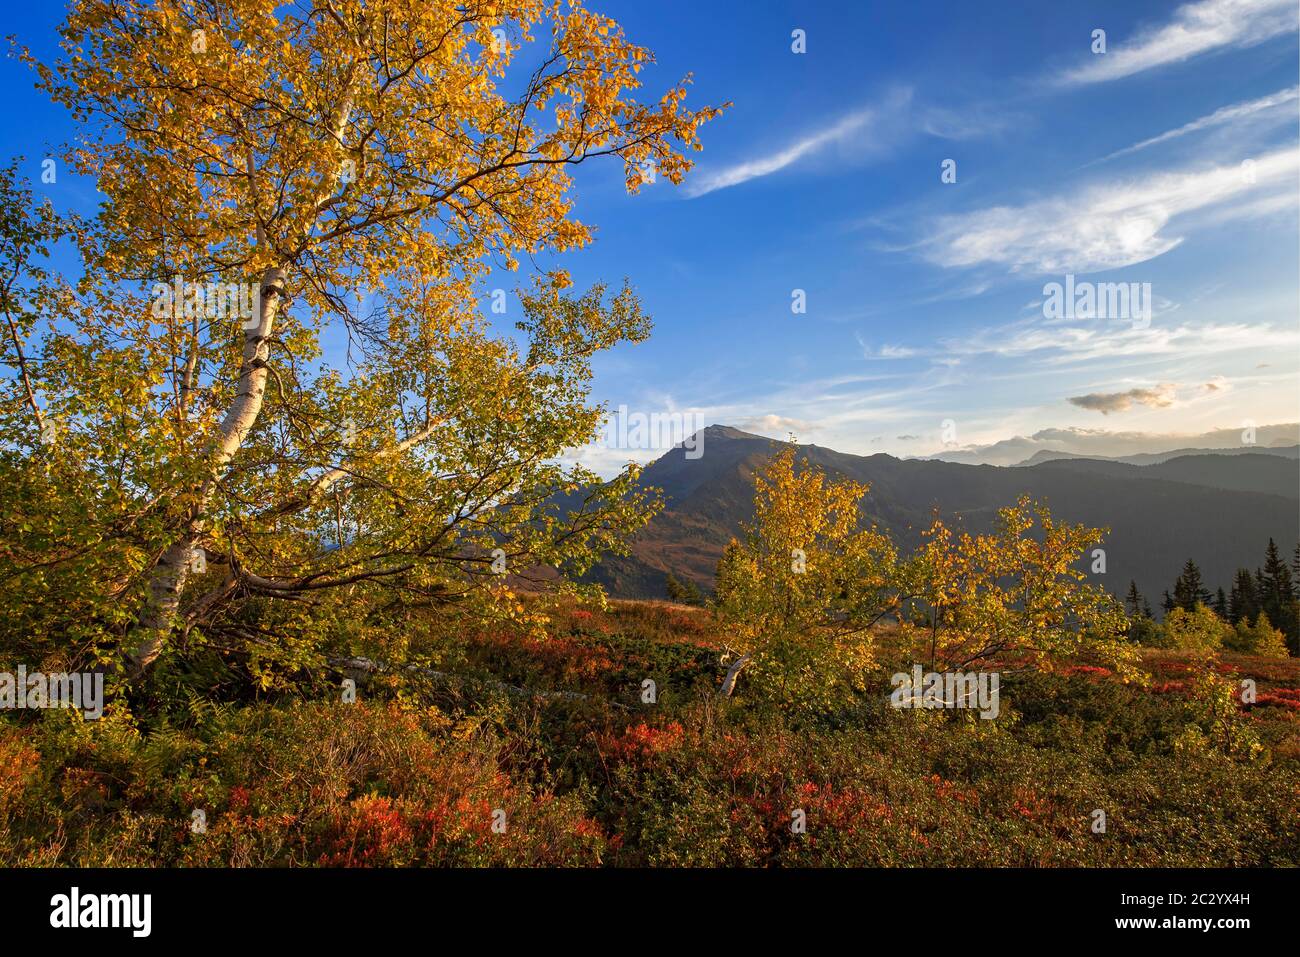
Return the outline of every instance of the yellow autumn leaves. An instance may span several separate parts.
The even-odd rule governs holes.
[[[793,446],[773,456],[756,477],[755,520],[742,540],[730,543],[718,567],[718,609],[739,656],[748,656],[744,670],[768,693],[805,702],[831,699],[843,691],[860,687],[873,660],[874,627],[883,622],[895,625],[908,654],[936,669],[970,669],[992,661],[1030,662],[1045,668],[1066,657],[1084,656],[1106,661],[1128,677],[1134,676],[1135,649],[1126,640],[1127,621],[1118,603],[1100,587],[1087,582],[1077,563],[1103,532],[1056,522],[1046,507],[1024,499],[1000,511],[990,533],[954,532],[936,515],[919,550],[903,558],[887,535],[864,523],[865,484],[831,477],[814,465],[799,466]]]

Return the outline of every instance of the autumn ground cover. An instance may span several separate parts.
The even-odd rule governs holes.
[[[1218,746],[1211,715],[1195,699],[1203,662],[1185,652],[1145,651],[1140,661],[1148,686],[1121,682],[1109,668],[1079,661],[1045,671],[1006,666],[1001,714],[991,722],[967,712],[898,711],[887,707],[889,662],[882,661],[872,693],[830,710],[794,711],[743,695],[721,698],[723,633],[709,610],[651,602],[615,602],[606,607],[567,606],[543,636],[496,628],[467,636],[455,662],[419,675],[378,671],[360,678],[356,703],[344,704],[336,686],[215,703],[195,697],[144,720],[113,706],[98,723],[58,710],[0,720],[0,857],[5,865],[612,866],[1181,866],[1296,865],[1300,860],[1300,662],[1224,653],[1211,667],[1230,681],[1255,680],[1257,700],[1233,714],[1259,746],[1246,752]],[[878,640],[886,648],[897,629],[882,625]],[[1094,830],[1095,811],[1105,811],[1106,831]],[[792,829],[794,812],[802,812],[807,830]]]

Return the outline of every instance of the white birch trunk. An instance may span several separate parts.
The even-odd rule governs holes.
[[[182,593],[189,575],[191,558],[204,531],[204,512],[211,499],[217,478],[241,446],[254,425],[263,403],[268,376],[268,342],[284,293],[285,269],[278,267],[266,271],[262,278],[260,303],[256,324],[244,330],[243,358],[235,397],[219,429],[214,451],[211,476],[201,490],[197,508],[182,536],[165,551],[152,572],[147,602],[134,634],[135,646],[129,654],[130,666],[137,672],[142,671],[161,654],[165,641],[175,626]]]
[[[182,592],[188,578],[190,558],[204,531],[205,512],[221,475],[254,427],[263,403],[269,372],[269,341],[285,292],[288,264],[267,268],[261,276],[258,322],[251,328],[245,329],[241,368],[235,397],[218,430],[209,477],[200,491],[197,506],[179,540],[167,549],[152,571],[146,605],[131,636],[136,645],[127,655],[129,669],[138,674],[156,660],[175,626]],[[353,106],[350,91],[342,100],[329,128],[334,143],[340,147]],[[313,208],[318,208],[339,186],[338,172],[324,178]],[[351,90],[355,75],[355,63],[348,75],[346,86]],[[266,240],[259,225],[257,238],[260,246]]]

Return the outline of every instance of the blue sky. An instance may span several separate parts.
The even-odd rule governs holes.
[[[1297,46],[1295,3],[1198,3],[605,4],[633,36],[658,52],[662,80],[692,70],[699,102],[734,101],[734,108],[704,131],[705,149],[685,189],[659,183],[628,200],[611,184],[584,192],[578,212],[600,226],[599,241],[573,262],[578,281],[629,274],[657,321],[652,341],[601,362],[601,396],[631,409],[696,411],[705,419],[857,452],[930,455],[943,449],[942,422],[953,419],[958,444],[982,444],[1051,428],[1188,433],[1297,419],[1300,328],[1297,318]],[[1148,328],[1099,320],[1052,325],[1042,317],[1043,285],[1068,273],[1096,281],[1150,282],[1156,306]],[[1209,122],[1112,159],[1102,158],[1236,106]],[[808,313],[791,315],[791,289],[807,290]],[[1239,163],[1253,158],[1256,184],[1240,183]],[[790,33],[806,30],[807,53],[791,53]],[[944,159],[957,161],[956,183],[940,182]],[[1091,53],[1094,29],[1106,30],[1107,53]],[[1099,394],[1104,412],[1068,401]],[[706,186],[771,171],[698,196]]]
[[[559,259],[580,285],[629,277],[656,321],[651,341],[600,357],[595,397],[645,413],[681,412],[686,422],[717,422],[855,452],[923,455],[1060,429],[1186,434],[1300,420],[1300,250],[1296,217],[1300,177],[1297,16],[1295,0],[1200,0],[1196,2],[968,2],[815,3],[589,0],[657,54],[659,65],[643,74],[648,96],[693,72],[692,104],[734,102],[724,116],[705,127],[697,167],[680,188],[662,180],[629,198],[612,163],[579,171],[576,213],[598,229],[594,245]],[[1149,283],[1154,307],[1149,322],[1047,318],[1043,287],[1069,273],[1079,281]],[[3,64],[9,112],[0,152],[36,158],[69,133],[66,115],[30,89],[30,76],[12,60]],[[10,15],[6,30],[48,56],[60,10],[51,3]],[[582,458],[604,471],[627,458],[650,459],[658,450],[591,449]],[[795,289],[806,291],[807,312],[790,311]],[[956,183],[941,182],[943,161],[956,161]],[[795,29],[806,34],[806,53],[791,51]],[[1091,52],[1097,29],[1106,32],[1106,53]],[[495,277],[511,289],[525,277]]]

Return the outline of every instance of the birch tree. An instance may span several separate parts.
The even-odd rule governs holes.
[[[717,570],[717,611],[733,648],[720,693],[730,698],[742,674],[766,695],[787,703],[826,704],[863,689],[874,659],[872,627],[896,606],[890,587],[896,550],[886,535],[865,523],[860,509],[868,486],[830,475],[806,463],[800,468],[794,445],[779,450],[755,477],[755,520],[726,549]]]
[[[31,62],[45,91],[69,108],[85,133],[63,156],[75,171],[94,176],[106,199],[96,223],[77,231],[87,278],[61,301],[39,372],[53,389],[44,408],[76,407],[68,426],[89,435],[109,421],[84,393],[98,389],[69,377],[76,362],[121,373],[133,424],[113,444],[136,469],[122,485],[135,528],[133,546],[119,555],[122,599],[133,609],[123,650],[135,670],[151,665],[177,634],[249,595],[291,598],[374,583],[423,595],[463,595],[476,580],[499,581],[486,566],[493,548],[507,553],[512,570],[588,559],[593,549],[618,546],[646,513],[627,474],[593,492],[592,475],[553,464],[556,455],[593,437],[601,412],[586,401],[594,352],[647,334],[648,322],[630,288],[573,293],[563,271],[548,271],[513,299],[518,335],[499,335],[478,304],[489,269],[584,246],[593,233],[573,216],[571,167],[602,156],[620,161],[627,191],[638,192],[651,165],[657,181],[680,183],[712,108],[686,110],[684,80],[650,103],[638,101],[639,74],[653,60],[608,18],[561,0],[343,0],[286,5],[266,0],[77,0],[67,15],[58,63]],[[580,507],[554,510],[554,495],[582,490]],[[323,343],[346,351],[343,367],[325,362]]]

